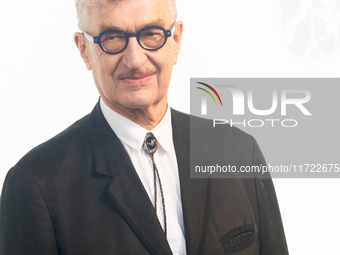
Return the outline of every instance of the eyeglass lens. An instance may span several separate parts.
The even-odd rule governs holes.
[[[165,36],[163,31],[159,29],[155,28],[151,29],[148,29],[142,32],[137,39],[143,48],[148,49],[156,49],[160,47],[161,47],[165,40]],[[126,44],[127,39],[126,38],[123,34],[117,33],[111,32],[113,33],[108,33],[102,36],[101,41],[101,45],[106,51],[111,52],[113,53],[118,52],[124,48]]]

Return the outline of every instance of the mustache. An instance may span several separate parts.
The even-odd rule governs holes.
[[[155,67],[155,68],[137,69],[130,69],[122,72],[117,75],[116,78],[121,79],[126,77],[130,77],[136,75],[146,75],[157,74],[159,73],[159,69]]]

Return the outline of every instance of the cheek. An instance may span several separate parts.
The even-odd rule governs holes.
[[[113,81],[113,76],[111,70],[107,69],[108,64],[102,61],[99,61],[93,66],[92,73],[95,84],[98,90],[101,95],[107,98],[110,98],[110,95],[114,94],[115,89]]]
[[[106,56],[98,56],[98,58],[93,60],[95,64],[93,67],[93,73],[94,77],[96,77],[98,83],[99,81],[101,86],[105,86],[107,84],[112,84],[115,71],[117,68],[117,60],[116,62],[114,58],[111,59]]]
[[[165,87],[168,87],[169,84],[171,79],[171,76],[173,68],[173,63],[171,58],[169,57],[167,60],[166,64],[164,65],[163,74],[161,75],[162,77],[162,81],[163,79],[162,83],[163,83]]]
[[[165,45],[164,48],[165,52],[157,59],[159,64],[158,66],[156,61],[156,64],[160,70],[160,76],[159,78],[161,79],[160,84],[164,84],[164,86],[168,86],[168,85],[170,82],[173,66],[174,65],[173,62],[174,62],[173,58],[172,49],[170,45]]]

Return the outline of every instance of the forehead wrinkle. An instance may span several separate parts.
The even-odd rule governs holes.
[[[142,29],[146,27],[157,26],[163,27],[167,24],[166,23],[163,19],[159,18],[155,20],[142,22],[141,24],[136,25],[137,29],[137,31],[129,31],[129,29],[127,29],[127,30],[122,27],[113,25],[103,24],[100,25],[99,33],[101,33],[110,30],[114,30],[126,32],[137,32]]]

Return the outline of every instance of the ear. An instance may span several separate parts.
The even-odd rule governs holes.
[[[86,40],[85,36],[81,33],[80,32],[76,32],[74,35],[74,41],[79,51],[82,58],[85,63],[87,69],[90,70],[92,69],[90,60],[88,54],[89,50],[87,47]]]
[[[176,22],[176,26],[175,31],[173,35],[173,39],[174,45],[173,49],[174,63],[173,62],[174,66],[177,62],[178,58],[178,56],[181,44],[181,40],[183,31],[183,22],[180,20]]]

